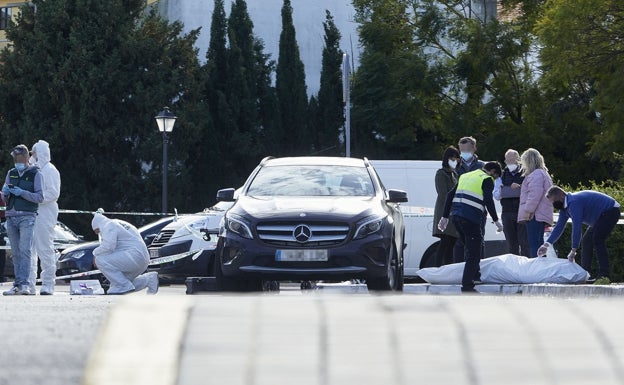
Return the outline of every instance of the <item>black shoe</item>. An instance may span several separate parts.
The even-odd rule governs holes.
[[[461,292],[464,293],[478,293],[478,291],[473,287],[463,287],[462,285],[461,290]]]

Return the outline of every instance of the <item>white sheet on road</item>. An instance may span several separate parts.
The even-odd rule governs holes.
[[[576,263],[571,263],[566,259],[547,257],[530,258],[509,254],[482,259],[480,263],[481,281],[487,284],[519,284],[542,283],[553,283],[562,284],[585,283],[589,278],[589,273]],[[426,268],[419,270],[416,274],[428,282],[434,284],[461,284],[465,262],[442,266],[438,268]]]

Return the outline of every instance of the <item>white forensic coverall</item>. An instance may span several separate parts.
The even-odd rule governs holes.
[[[61,183],[60,174],[56,167],[51,162],[51,158],[49,144],[45,140],[40,140],[32,146],[33,156],[36,154],[36,160],[35,165],[37,165],[42,176],[43,202],[39,204],[37,217],[35,222],[31,252],[31,271],[29,275],[29,286],[32,294],[35,294],[35,285],[37,274],[37,256],[41,263],[41,273],[42,285],[40,293],[47,294],[53,294],[55,283],[57,255],[54,248],[54,229],[57,222],[58,214],[58,206],[57,201],[60,194]]]
[[[91,225],[94,230],[99,229],[100,245],[94,249],[93,253],[97,267],[110,282],[109,294],[121,294],[141,290],[147,287],[149,294],[155,294],[158,289],[158,277],[156,272],[145,273],[149,263],[149,254],[146,246],[138,230],[131,224],[121,220],[112,220],[96,212]]]

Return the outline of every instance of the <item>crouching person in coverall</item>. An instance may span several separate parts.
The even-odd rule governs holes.
[[[149,254],[146,246],[139,232],[133,225],[121,220],[112,220],[97,212],[92,221],[92,227],[94,231],[100,238],[100,245],[93,252],[96,266],[110,282],[110,287],[107,294],[124,294],[141,290],[147,287],[147,294],[156,294],[158,290],[158,276],[156,271],[143,274],[147,269],[149,262]]]

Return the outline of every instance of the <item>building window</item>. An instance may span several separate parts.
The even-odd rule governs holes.
[[[11,8],[9,7],[1,7],[0,10],[0,30],[6,30],[11,19]]]

